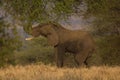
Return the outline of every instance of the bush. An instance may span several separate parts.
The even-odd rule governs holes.
[[[35,39],[34,39],[30,41],[26,41],[25,43],[25,47],[24,45],[23,47],[20,51],[16,51],[15,54],[15,60],[16,64],[27,64],[39,62],[42,62],[46,64],[53,62],[52,63],[54,62],[54,51],[53,47],[49,46],[48,47],[47,41],[44,37],[40,37]]]
[[[14,51],[15,50],[21,47],[21,43],[20,38],[18,35],[16,28],[13,24],[11,28],[10,25],[4,18],[0,18],[0,67],[2,67],[9,64],[14,64],[14,60],[11,59],[13,59]]]
[[[104,37],[98,38],[96,41],[98,48],[97,49],[97,53],[99,57],[100,55],[101,60],[101,64],[110,65],[120,65],[120,36],[106,36]]]

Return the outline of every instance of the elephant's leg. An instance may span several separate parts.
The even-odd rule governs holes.
[[[88,55],[85,61],[84,62],[84,63],[88,68],[89,66],[88,62],[92,55]],[[92,52],[88,53],[91,54],[91,53]]]
[[[87,57],[84,62],[85,65],[88,66],[88,62],[87,61],[89,57]]]
[[[59,47],[57,47],[56,50],[56,61],[57,67],[63,67],[63,63],[64,57],[65,52],[63,48]]]
[[[85,63],[86,60],[88,55],[88,51],[81,51],[81,52],[76,54],[75,56],[75,60],[78,65],[80,66]]]
[[[79,65],[79,63],[77,59],[76,60],[76,55],[74,55],[74,60],[76,63],[78,67]]]

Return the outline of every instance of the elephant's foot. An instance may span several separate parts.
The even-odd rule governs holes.
[[[62,68],[63,66],[63,62],[57,62],[57,66],[58,68]]]

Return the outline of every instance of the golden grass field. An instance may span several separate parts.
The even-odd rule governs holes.
[[[35,65],[19,66],[10,66],[5,68],[1,68],[0,71],[0,80],[120,80],[120,67],[109,67],[107,66],[99,67],[81,68],[59,68],[52,66],[47,66],[42,64],[40,65]]]

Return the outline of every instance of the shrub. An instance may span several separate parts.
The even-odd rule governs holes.
[[[101,58],[101,64],[110,65],[120,65],[120,52],[119,54],[120,50],[120,37],[118,36],[107,36],[99,38],[96,40],[96,42],[98,47],[97,50],[97,55],[98,53]]]
[[[15,60],[16,64],[27,64],[31,63],[42,62],[46,64],[47,64],[54,61],[54,53],[53,55],[54,51],[53,47],[49,46],[48,47],[47,40],[43,37],[38,37],[40,38],[36,38],[30,41],[26,41],[28,42],[25,41],[25,47],[24,45],[23,47],[20,51],[16,51],[15,54]]]

